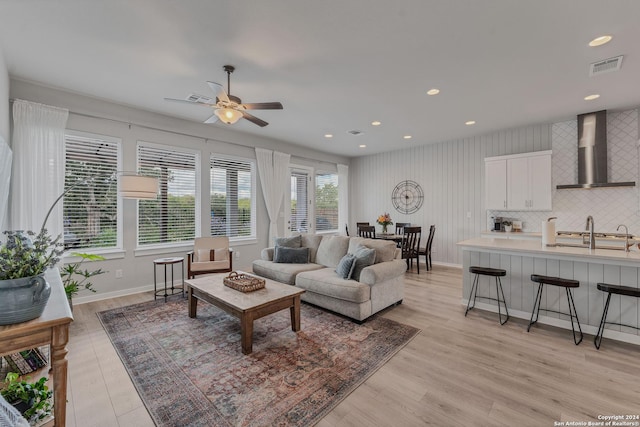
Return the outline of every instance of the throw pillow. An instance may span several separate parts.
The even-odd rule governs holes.
[[[210,261],[210,250],[208,249],[198,249],[196,253],[196,257],[195,261],[198,262],[206,262]]]
[[[222,261],[227,260],[229,259],[228,250],[229,249],[224,248],[220,248],[218,249],[214,249],[214,260],[217,261]]]
[[[309,254],[309,248],[292,248],[276,246],[275,248],[274,261],[276,263],[286,263],[303,264],[308,262]]]
[[[376,255],[375,249],[367,248],[363,246],[358,246],[354,254],[355,257],[354,268],[352,275],[352,279],[359,281],[361,272],[366,267],[374,264]]]
[[[340,261],[335,271],[338,275],[340,277],[344,279],[351,279],[355,265],[355,256],[351,254],[346,254]]]
[[[277,237],[273,240],[275,240],[275,246],[277,247],[300,248],[301,246],[301,237],[302,236],[298,235],[297,236],[287,237]]]

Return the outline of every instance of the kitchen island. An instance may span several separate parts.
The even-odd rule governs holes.
[[[474,275],[468,271],[471,265],[505,269],[508,273],[502,280],[507,306],[511,316],[530,320],[538,285],[530,280],[531,274],[554,276],[580,281],[580,287],[572,291],[579,319],[584,332],[595,336],[602,315],[606,294],[596,288],[599,282],[638,288],[640,273],[640,251],[627,252],[620,250],[574,247],[543,247],[540,241],[493,238],[476,238],[458,242],[463,252],[463,287],[462,304],[467,304]],[[640,323],[640,312],[637,298],[613,295],[609,309],[608,320],[638,327]],[[551,286],[545,286],[541,307],[557,311],[569,312],[564,290]],[[608,324],[603,337],[640,344],[638,329]],[[539,322],[564,328],[571,329],[569,316],[541,311]],[[496,298],[496,287],[491,285],[490,278],[480,276],[478,295],[485,295]],[[497,304],[479,298],[475,307],[497,312]]]

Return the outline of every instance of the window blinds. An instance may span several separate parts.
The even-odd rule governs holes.
[[[225,235],[229,237],[255,237],[255,216],[253,212],[255,201],[254,187],[255,164],[252,160],[224,158],[211,155],[210,162],[210,181],[211,187],[210,216],[211,236],[218,236]]]

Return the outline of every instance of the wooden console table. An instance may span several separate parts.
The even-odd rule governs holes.
[[[38,318],[22,323],[0,326],[0,356],[1,356],[44,345],[50,345],[50,374],[53,380],[54,410],[54,425],[64,427],[66,422],[67,362],[66,356],[68,351],[66,347],[69,336],[69,325],[73,318],[59,273],[57,269],[49,269],[45,276],[51,287],[51,295],[42,315]]]

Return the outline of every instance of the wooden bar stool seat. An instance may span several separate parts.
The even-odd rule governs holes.
[[[565,288],[569,309],[569,313],[566,313],[548,309],[542,309],[542,310],[570,316],[574,342],[577,346],[583,339],[583,335],[577,314],[571,290],[580,286],[580,281],[556,277],[533,274],[531,276],[531,281],[539,283],[538,289],[529,325],[528,324],[527,332],[529,332],[532,325],[537,323],[539,314],[543,288],[545,284]],[[578,341],[574,323],[574,317],[577,324],[580,336]]]
[[[498,311],[500,324],[503,325],[508,321],[509,317],[508,311],[500,278],[506,276],[506,270],[479,266],[469,266],[469,272],[475,275],[465,314],[465,318],[469,310],[475,307],[476,298],[487,299],[497,301],[498,305]],[[497,298],[477,295],[478,283],[480,275],[495,277]],[[506,316],[504,320],[502,320],[503,316],[501,312],[501,303],[504,305]],[[473,306],[471,303],[473,298]]]
[[[640,297],[640,288],[602,283],[597,283],[597,289],[608,293],[604,308],[603,313],[598,331],[594,339],[594,344],[597,349],[599,349],[601,344],[605,325],[610,324],[628,327],[640,330],[640,328],[631,325],[614,322],[606,322],[611,295],[614,294],[623,296]]]

